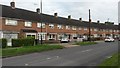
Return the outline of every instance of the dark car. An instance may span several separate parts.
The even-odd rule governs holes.
[[[120,37],[118,40],[120,41]]]

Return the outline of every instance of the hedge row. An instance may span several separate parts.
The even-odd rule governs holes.
[[[7,40],[5,39],[0,39],[0,48],[6,48],[7,44]]]
[[[33,46],[34,44],[35,39],[26,38],[24,39],[12,39],[12,47],[16,47],[27,46]]]

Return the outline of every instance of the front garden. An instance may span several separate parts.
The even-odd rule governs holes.
[[[114,54],[113,56],[109,58],[104,60],[99,66],[104,66],[100,68],[105,68],[105,66],[119,66],[118,68],[120,68],[120,58],[119,60],[120,54],[120,53],[116,53],[118,54]]]
[[[8,48],[6,39],[1,39],[0,42],[2,42],[1,47],[3,49],[0,49],[0,53],[3,53],[1,54],[3,58],[8,57],[16,56],[21,55],[28,54],[36,52],[41,52],[50,50],[61,49],[65,47],[58,45],[41,44],[36,44],[34,39],[32,38],[26,38],[22,39],[12,39],[12,46],[9,46]]]

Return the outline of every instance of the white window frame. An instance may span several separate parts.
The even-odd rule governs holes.
[[[0,31],[0,39],[4,38],[3,37],[3,33],[4,32]]]
[[[94,31],[98,31],[97,27],[96,29],[95,27]]]
[[[38,35],[38,39],[41,40],[41,34],[42,36],[42,40],[46,40],[46,34],[48,33],[43,33],[39,32]]]
[[[76,26],[72,26],[72,30],[77,30],[77,27]]]
[[[88,30],[88,28],[84,27],[84,30]]]
[[[77,29],[82,30],[82,28],[80,27]]]
[[[32,22],[28,21],[25,21],[25,26],[28,27],[32,27]]]
[[[13,19],[6,19],[5,21],[5,25],[13,25],[14,26],[18,24],[17,20]]]
[[[71,27],[67,25],[66,24],[66,29],[69,30],[70,30]]]
[[[41,23],[38,22],[37,25],[38,28],[41,28]],[[42,28],[45,28],[45,23],[42,23]]]
[[[57,25],[58,30],[59,29],[63,29],[63,26],[61,25]]]
[[[49,24],[49,27],[52,29],[54,29],[54,24]]]

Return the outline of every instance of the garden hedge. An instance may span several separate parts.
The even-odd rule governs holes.
[[[12,47],[16,47],[27,46],[33,46],[35,41],[35,39],[30,38],[26,38],[24,39],[12,39]]]
[[[5,39],[0,39],[0,48],[6,48],[7,44],[7,40]]]

